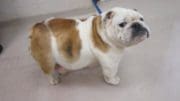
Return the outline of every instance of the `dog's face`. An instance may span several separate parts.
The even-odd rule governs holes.
[[[147,25],[145,24],[144,19],[142,15],[136,11],[131,9],[119,8],[113,8],[113,9],[105,13],[104,14],[102,19],[103,21],[103,25],[106,32],[106,37],[114,44],[125,47],[129,46],[134,45],[144,40],[149,37],[149,29]]]

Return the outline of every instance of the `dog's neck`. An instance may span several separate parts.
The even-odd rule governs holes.
[[[103,22],[101,21],[103,21],[101,16],[95,16],[92,23],[93,23],[92,26],[93,33],[97,34],[98,38],[97,36],[98,40],[96,41],[98,45],[98,43],[104,43],[100,45],[104,45],[100,47],[108,47],[112,49],[124,50],[125,47],[121,45],[118,44],[109,38],[108,38],[106,33],[107,33],[103,25]]]

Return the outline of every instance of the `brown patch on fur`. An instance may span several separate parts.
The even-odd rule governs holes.
[[[42,23],[38,23],[34,25],[32,29],[32,32],[30,36],[30,43],[31,43],[30,47],[31,53],[34,58],[39,64],[41,68],[44,72],[45,74],[49,74],[54,70],[55,64],[55,63],[52,56],[50,41],[50,34],[46,26]]]
[[[113,11],[109,11],[106,15],[106,19],[112,19],[113,15],[114,17],[114,12]]]
[[[58,18],[60,19],[54,19],[50,21],[49,21],[48,25],[49,27],[53,33],[57,41],[59,52],[62,53],[62,54],[66,59],[67,60],[71,62],[72,62],[78,59],[80,55],[81,44],[80,35],[79,37],[79,32],[76,28],[76,24],[77,24],[75,20],[67,19],[62,19]]]
[[[109,45],[105,42],[104,42],[98,32],[98,29],[100,29],[101,23],[101,17],[100,16],[96,16],[93,20],[92,25],[92,39],[94,46],[101,50],[101,51],[106,52],[108,51],[109,47]]]

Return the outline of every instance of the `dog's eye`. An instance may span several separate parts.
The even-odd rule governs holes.
[[[142,21],[144,21],[144,19],[142,18],[139,19]]]
[[[123,22],[118,25],[121,27],[125,27],[125,26],[127,23],[128,22]]]

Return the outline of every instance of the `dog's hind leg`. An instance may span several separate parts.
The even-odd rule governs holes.
[[[30,45],[31,45],[30,47],[31,53],[34,58],[39,64],[43,72],[47,75],[49,79],[51,84],[55,85],[55,84],[59,83],[60,79],[60,77],[59,73],[55,71],[56,62],[54,61],[53,56],[51,50],[50,35],[51,35],[48,30],[46,26],[42,23],[38,23],[33,26],[32,31],[30,38]]]

